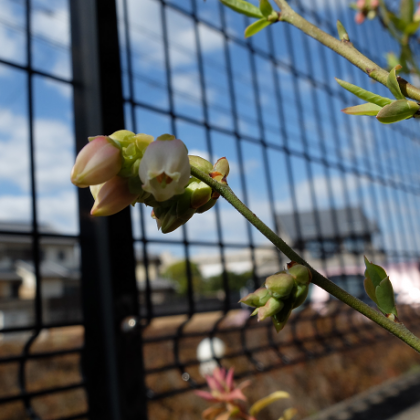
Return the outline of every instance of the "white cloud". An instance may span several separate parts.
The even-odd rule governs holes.
[[[155,1],[147,0],[139,1],[133,0],[128,3],[129,26],[131,30],[130,35],[130,41],[133,51],[137,57],[134,63],[144,70],[149,70],[159,66],[162,70],[164,66],[163,39],[160,10],[161,4]],[[196,63],[195,48],[195,44],[194,21],[184,16],[170,8],[167,8],[167,16],[169,35],[171,65],[175,68],[183,66],[189,66]],[[207,53],[223,48],[219,38],[207,30],[202,32],[200,29],[200,37],[201,49],[203,53]],[[120,24],[123,24],[122,4],[121,0],[119,2]],[[123,36],[121,40],[124,45],[125,41]]]
[[[77,201],[75,191],[69,191],[53,196],[45,196],[39,197],[37,201],[38,217],[39,223],[51,226],[56,230],[61,232],[72,233],[77,232]],[[24,196],[2,195],[0,198],[0,220],[7,221],[29,221],[31,218],[31,199],[28,195]]]
[[[35,119],[34,127],[35,141],[35,157],[37,188],[39,193],[60,189],[61,190],[69,187],[69,176],[74,160],[74,137],[70,127],[61,121],[52,119]],[[14,114],[6,109],[0,109],[0,143],[1,151],[0,180],[6,181],[16,185],[23,191],[29,191],[29,157],[28,122],[25,116]]]

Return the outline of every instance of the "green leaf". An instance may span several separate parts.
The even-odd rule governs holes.
[[[401,121],[410,118],[419,110],[420,106],[415,102],[403,99],[392,102],[393,103],[382,108],[376,117],[381,123],[385,124],[389,124]]]
[[[397,65],[390,71],[387,80],[387,86],[388,88],[397,100],[404,99],[405,99],[405,97],[402,93],[397,79],[397,70],[399,70],[403,67],[401,65]]]
[[[270,15],[273,11],[273,9],[269,1],[270,0],[260,0],[260,7],[259,7],[261,12],[265,17],[269,17]]]
[[[396,15],[391,12],[388,12],[387,16],[388,16],[391,22],[392,22],[396,29],[400,31],[400,32],[404,32],[404,31],[406,24],[403,20],[399,19]]]
[[[412,22],[406,25],[404,33],[408,35],[413,35],[418,29],[420,25],[420,22],[418,21],[416,22]]]
[[[378,304],[375,293],[375,288],[370,278],[365,278],[364,281],[364,287],[367,294],[376,304]]]
[[[378,304],[379,309],[386,314],[393,314],[398,317],[397,311],[395,306],[394,293],[392,285],[388,277],[387,277],[381,281],[380,285],[376,287],[376,297]]]
[[[290,398],[290,396],[287,392],[281,391],[277,391],[257,401],[250,407],[249,412],[250,416],[254,416],[257,414],[263,409],[274,402],[279,400],[281,399]]]
[[[379,286],[380,282],[385,278],[387,277],[385,270],[381,267],[375,264],[373,264],[365,257],[364,256],[365,267],[366,265],[365,276],[366,278],[370,278],[375,288]]]
[[[373,103],[367,103],[355,106],[346,108],[341,111],[343,112],[350,115],[366,115],[375,116],[379,113],[378,112],[383,108]]]
[[[346,30],[342,24],[338,19],[337,21],[337,30],[339,37],[340,40],[349,42],[350,40],[348,34]]]
[[[260,18],[264,17],[263,16],[260,9],[257,7],[243,0],[220,0],[221,3],[235,11],[241,14],[245,15],[249,17]]]
[[[381,107],[383,107],[393,102],[391,99],[380,96],[347,82],[344,81],[337,78],[335,78],[338,83],[345,89],[349,91],[361,99],[375,104]]]
[[[281,417],[277,420],[291,420],[297,413],[298,412],[297,409],[293,408],[289,408],[285,410],[284,411],[282,417]]]
[[[269,21],[265,18],[263,18],[256,21],[247,27],[245,31],[245,38],[248,38],[254,35],[266,27],[272,24],[273,23]]]
[[[414,0],[400,0],[400,18],[404,23],[408,24],[412,22],[413,20],[414,11],[415,7],[415,3]]]

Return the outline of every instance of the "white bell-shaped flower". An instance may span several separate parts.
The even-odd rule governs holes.
[[[153,195],[157,201],[166,201],[175,195],[182,194],[190,178],[190,167],[187,148],[182,141],[175,138],[174,136],[166,134],[159,137],[148,146],[140,163],[139,170],[139,176],[143,184],[143,189]]]

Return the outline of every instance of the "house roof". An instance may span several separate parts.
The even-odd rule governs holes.
[[[150,287],[152,291],[158,291],[171,290],[175,292],[176,288],[173,282],[169,280],[161,278],[157,278],[151,281],[150,282]],[[146,290],[146,281],[141,281],[143,282],[138,282],[138,286],[140,292],[141,290],[142,292]]]
[[[32,230],[32,226],[31,222],[17,221],[4,221],[0,221],[0,243],[7,244],[31,244],[32,240],[31,236]],[[47,245],[73,245],[77,242],[77,238],[67,237],[68,236],[59,237],[60,233],[55,230],[53,226],[41,222],[38,226],[38,228],[41,234],[52,235],[58,235],[56,236],[49,236],[41,237],[41,243]],[[27,233],[27,236],[22,234]]]
[[[349,208],[334,209],[337,222],[337,231],[333,222],[333,215],[331,210],[318,210],[319,222],[319,237],[323,239],[332,239],[338,236],[342,238],[349,237],[353,235],[358,236],[370,235],[379,231],[377,223],[367,218],[362,209],[358,207],[353,207]],[[305,241],[318,239],[318,235],[315,216],[312,211],[298,213],[300,228],[301,239]],[[278,214],[277,217],[281,233],[287,234],[292,241],[298,240],[298,234],[295,225],[294,213],[288,213],[286,214]]]
[[[15,271],[7,270],[0,270],[0,282],[21,282],[21,277],[19,277]]]
[[[40,267],[40,274],[43,279],[54,278],[66,279],[71,280],[79,280],[80,275],[79,270],[69,269],[53,261],[42,261]],[[34,263],[20,260],[16,262],[16,268],[17,272],[25,271],[30,273],[34,273]]]

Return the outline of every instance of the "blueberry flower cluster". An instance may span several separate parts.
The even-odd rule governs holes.
[[[89,138],[89,142],[79,153],[71,173],[71,182],[81,188],[89,187],[95,202],[91,211],[92,216],[108,216],[119,212],[131,204],[143,203],[153,208],[152,217],[156,219],[158,227],[164,233],[169,233],[188,221],[196,213],[203,213],[215,205],[218,195],[206,184],[191,176],[190,171],[191,165],[200,169],[219,182],[224,183],[229,172],[229,165],[226,158],[219,159],[214,166],[206,160],[197,156],[188,156],[188,151],[184,143],[172,135],[164,134],[156,139],[146,134],[138,134],[125,130],[120,130],[108,136],[97,136]]]

